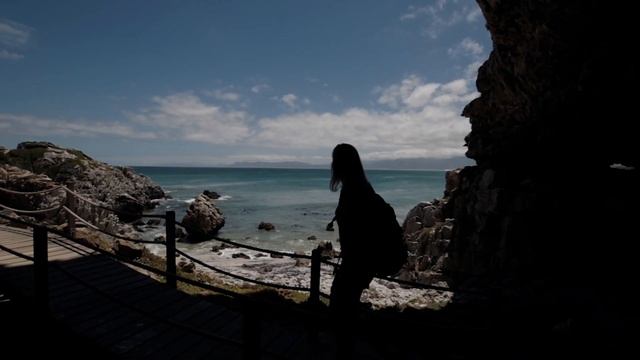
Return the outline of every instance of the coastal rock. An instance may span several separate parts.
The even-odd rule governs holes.
[[[263,230],[270,231],[275,230],[275,226],[271,223],[265,222],[260,222],[259,226],[258,224],[258,229]]]
[[[215,200],[220,198],[221,196],[216,192],[208,190],[204,190],[203,193],[203,194],[211,199]]]
[[[231,248],[236,248],[236,246],[225,243],[221,243],[217,245],[213,245],[211,249],[212,252],[218,252],[224,249]]]
[[[307,240],[317,240],[317,237],[313,235],[312,235],[308,237],[307,236]]]
[[[166,241],[166,236],[163,234],[157,234],[156,236],[155,234],[153,241],[156,242],[165,243]]]
[[[133,260],[141,257],[144,249],[141,245],[121,240],[116,240],[115,244],[113,248],[114,252],[118,255],[130,260]]]
[[[295,266],[300,267],[306,267],[310,266],[311,262],[311,260],[306,258],[296,258],[295,261]],[[300,255],[305,255],[305,253],[301,251],[295,251],[295,254]]]
[[[118,213],[116,214],[122,221],[126,222],[130,222],[140,218],[142,214],[144,209],[144,205],[131,195],[124,193],[125,194],[120,194],[113,200],[113,204],[114,208]]]
[[[36,174],[30,171],[9,165],[0,163],[0,188],[21,192],[35,192],[54,188],[59,186],[47,176],[42,174]],[[60,189],[44,194],[37,194],[27,195],[15,194],[0,190],[0,203],[13,208],[21,210],[35,210],[51,208],[55,207],[60,204],[64,203],[65,197],[64,190]],[[36,218],[41,221],[51,221],[55,222],[60,219],[55,211],[54,212],[36,215]]]
[[[165,197],[163,190],[151,181],[148,177],[138,174],[130,168],[113,166],[94,160],[79,150],[63,148],[48,142],[24,142],[19,144],[16,149],[7,151],[0,154],[0,164],[12,165],[31,172],[48,176],[52,181],[66,186],[84,196],[110,207],[116,206],[116,198],[122,194],[127,194],[146,208],[152,208],[157,204],[153,201]]]
[[[196,264],[191,261],[185,259],[181,259],[178,263],[178,268],[182,271],[186,273],[193,273],[195,270]]]
[[[223,227],[225,223],[225,219],[220,209],[216,207],[212,199],[200,193],[190,205],[186,213],[181,222],[188,234],[188,239],[194,241],[202,241],[207,240],[216,235],[219,229]]]
[[[338,252],[334,249],[332,243],[329,241],[323,241],[315,248],[319,250],[320,250],[320,256],[324,258],[328,258],[330,259],[335,257],[338,256]]]
[[[444,217],[452,211],[449,210],[450,195],[454,193],[459,185],[458,185],[460,169],[447,172],[445,176],[446,185],[443,199],[434,199],[429,202],[420,202],[409,211],[403,223],[404,237],[409,253],[407,265],[403,269],[399,275],[412,278],[419,282],[430,283],[424,279],[438,279],[432,281],[440,281],[447,278],[443,273],[445,263],[448,257],[449,244],[453,235],[454,219]]]

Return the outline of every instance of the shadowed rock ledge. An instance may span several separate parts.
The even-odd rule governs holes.
[[[621,90],[640,81],[639,61],[628,54],[629,44],[635,43],[637,31],[633,5],[600,1],[478,0],[494,43],[490,57],[480,68],[476,84],[481,96],[467,105],[462,114],[470,119],[472,130],[467,137],[468,155],[477,165],[464,168],[460,174],[460,183],[450,200],[455,222],[444,271],[459,284],[472,283],[502,289],[503,301],[536,306],[549,305],[563,309],[557,319],[582,320],[585,327],[622,331],[631,320],[627,318],[633,306],[624,288],[635,281],[633,239],[637,238],[638,168],[640,161],[634,125],[637,90]]]

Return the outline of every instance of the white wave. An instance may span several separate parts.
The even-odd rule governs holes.
[[[184,203],[189,204],[193,203],[195,200],[195,198],[189,198],[191,199],[183,200]]]
[[[215,200],[225,201],[223,200],[228,200],[232,198],[232,196],[228,195],[222,195],[217,199]]]

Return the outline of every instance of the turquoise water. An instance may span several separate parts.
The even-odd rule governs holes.
[[[311,250],[319,241],[330,240],[336,245],[337,232],[327,232],[324,227],[332,218],[339,194],[329,191],[330,170],[321,169],[271,169],[215,168],[153,167],[135,167],[137,171],[148,176],[165,189],[172,198],[161,204],[155,211],[175,210],[177,219],[182,220],[190,201],[205,189],[218,192],[223,198],[215,202],[226,218],[226,223],[220,232],[221,236],[262,247],[281,250]],[[441,197],[444,189],[444,171],[416,171],[368,170],[367,175],[375,190],[393,206],[399,221],[403,221],[408,211],[420,201]],[[273,223],[277,231],[267,232],[256,228],[261,221]],[[311,236],[315,236],[318,240],[306,240]]]

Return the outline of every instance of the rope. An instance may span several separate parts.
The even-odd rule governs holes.
[[[311,289],[307,287],[301,287],[270,283],[248,278],[240,275],[234,274],[224,270],[215,267],[203,262],[203,261],[191,256],[180,250],[176,248],[176,253],[183,256],[188,259],[206,268],[240,280],[253,283],[264,286],[283,289],[289,290],[300,291],[310,291]]]
[[[423,284],[415,282],[397,279],[389,277],[384,276],[380,276],[376,279],[381,279],[387,281],[396,283],[409,286],[416,288],[420,288],[440,291],[451,292],[455,292],[459,290],[457,290],[447,287],[443,287],[439,286]]]
[[[458,292],[475,293],[474,291],[457,289],[432,285],[429,285],[415,282],[393,278],[388,276],[376,276],[373,278],[379,279],[412,287],[416,288],[420,288],[440,291],[451,292]],[[340,268],[340,264],[325,259],[321,259],[321,263]]]
[[[215,236],[212,239],[238,247],[256,251],[261,252],[267,253],[280,256],[284,256],[293,258],[312,259],[311,255],[302,254],[298,254],[286,252],[282,252],[274,250],[265,249],[249,245],[241,244],[225,238],[222,238]],[[176,222],[177,225],[184,227],[181,223]]]
[[[177,253],[202,266],[216,272],[241,280],[264,286],[284,289],[298,291],[310,291],[309,287],[296,287],[265,282],[248,278],[228,272],[224,270],[217,268],[187,254],[180,250],[176,249]],[[480,292],[466,289],[457,289],[425,284],[383,276],[375,277],[375,278],[411,287],[440,291],[451,292],[457,292],[473,294],[481,294]],[[72,211],[65,206],[61,207],[84,224],[106,235],[123,240],[135,243],[162,245],[166,246],[166,244],[150,241],[132,239],[105,231],[88,222]],[[213,239],[239,247],[261,252],[299,258],[311,259],[311,256],[264,249],[248,245],[241,244],[224,238],[213,237]],[[1,217],[11,221],[15,221],[30,226],[34,226],[33,224],[2,215],[0,214]],[[321,262],[339,268],[339,264],[323,259],[322,258]],[[176,222],[177,225],[184,226],[180,223]]]
[[[12,194],[23,195],[31,195],[47,193],[52,192],[61,188],[63,187],[59,185],[52,188],[42,190],[38,191],[25,192],[21,191],[17,191],[1,187],[0,186],[0,191],[1,191]]]
[[[110,208],[104,205],[99,204],[77,193],[70,189],[65,186],[61,186],[67,193],[72,195],[77,198],[95,207],[112,212],[116,214],[132,217],[159,218],[165,219],[165,215],[159,214],[137,214],[126,212],[121,211]]]
[[[0,208],[2,208],[16,213],[27,214],[42,214],[54,211],[59,210],[61,206],[59,204],[53,207],[45,209],[37,210],[22,210],[13,208],[0,204]]]
[[[106,231],[94,225],[87,221],[71,210],[68,207],[64,206],[62,208],[71,215],[82,223],[91,228],[106,235],[123,240],[135,243],[151,244],[160,245],[167,245],[165,244],[152,241],[134,239],[115,234]]]
[[[37,225],[23,220],[18,218],[14,218],[9,216],[3,215],[5,214],[0,214],[0,218],[2,218],[10,221],[13,222],[30,227],[32,227],[37,226]]]

